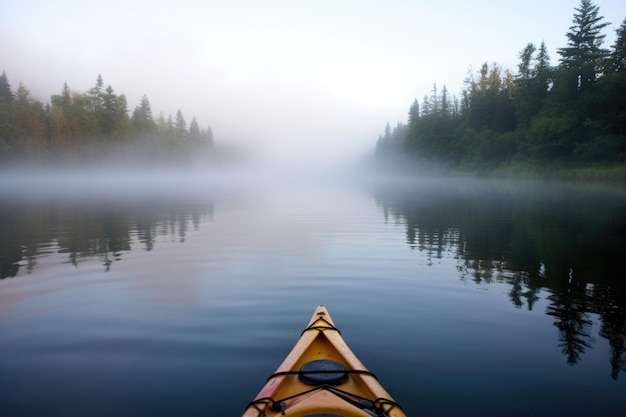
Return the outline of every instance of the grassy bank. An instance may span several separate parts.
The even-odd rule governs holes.
[[[520,164],[510,165],[506,165],[493,170],[490,174],[494,176],[515,178],[536,179],[552,179],[575,180],[601,181],[620,182],[626,182],[626,163],[615,163],[609,164],[569,167],[556,164],[546,165]]]

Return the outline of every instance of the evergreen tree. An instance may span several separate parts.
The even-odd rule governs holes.
[[[503,70],[501,66],[495,63],[491,67],[485,62],[481,68],[478,81],[474,81],[473,78],[469,80],[468,91],[465,95],[468,99],[468,117],[469,127],[479,130],[485,128],[498,132],[503,132],[515,130],[515,109],[512,98],[513,78],[510,72]]]
[[[538,50],[534,44],[530,43],[519,53],[520,62],[518,65],[518,72],[514,82],[514,98],[517,120],[520,126],[527,129],[530,125],[532,118],[538,114],[547,95],[551,81],[551,72],[549,56],[545,42],[542,42]]]
[[[154,134],[156,130],[156,125],[153,119],[150,103],[148,97],[144,94],[138,106],[133,110],[132,120],[133,130],[136,136],[142,137],[146,137]]]
[[[15,98],[13,121],[20,142],[19,145],[26,155],[39,157],[44,156],[47,152],[47,131],[45,121],[45,115],[42,103],[32,98],[29,91],[24,85],[20,83]]]
[[[398,151],[404,150],[407,151],[415,151],[418,146],[417,141],[418,141],[420,118],[421,118],[420,111],[420,107],[419,103],[417,99],[415,99],[409,108],[408,117],[407,135],[404,144],[403,149],[398,149]],[[379,136],[379,144],[383,138],[380,137]]]
[[[193,116],[192,120],[189,127],[189,138],[191,142],[196,144],[200,142],[201,140],[201,134],[199,126],[195,116]]]
[[[612,72],[626,72],[626,17],[620,27],[616,31],[616,39],[611,51],[609,62],[609,70]]]
[[[172,116],[169,113],[166,123],[165,137],[168,138],[174,138],[175,136],[175,128]]]
[[[69,110],[72,104],[71,91],[67,83],[65,81],[60,95],[51,95],[51,102],[53,106],[56,106],[64,110]]]
[[[112,136],[116,130],[116,125],[120,116],[120,110],[118,107],[119,103],[112,87],[109,85],[104,93],[100,93],[101,99],[100,109],[98,110],[101,130],[102,134],[107,137]]]
[[[419,122],[420,114],[420,108],[417,99],[415,99],[411,105],[409,110],[408,117],[408,121],[409,127],[410,127],[417,126],[415,125]]]
[[[383,158],[400,155],[404,147],[404,145],[407,139],[408,127],[402,123],[398,123],[396,127],[392,129],[391,128],[389,123],[387,123],[385,129],[385,135],[379,137],[376,147],[376,156]]]
[[[5,71],[3,71],[0,77],[0,158],[9,158],[15,151],[15,144],[16,130],[12,122],[12,114],[13,110],[14,94],[12,90]]]
[[[49,131],[51,143],[51,152],[56,153],[68,150],[72,145],[72,130],[71,109],[72,101],[71,92],[67,83],[65,81],[60,94],[52,95],[50,101],[51,105],[48,114]]]
[[[422,100],[421,110],[421,114],[423,117],[430,116],[433,112],[433,106],[431,102],[431,98],[427,95],[424,95],[423,99]]]
[[[535,88],[537,88],[537,93],[540,99],[544,99],[549,89],[552,82],[552,68],[550,64],[550,59],[545,41],[542,41],[535,59],[535,68],[534,72],[536,79]]]
[[[209,125],[205,131],[204,128],[201,132],[201,137],[203,141],[209,148],[213,148],[214,146],[214,141],[212,129],[210,125]]]
[[[520,53],[518,71],[515,77],[507,70],[496,64],[484,64],[476,74],[470,69],[465,80],[460,103],[455,99],[452,107],[445,87],[440,91],[435,83],[429,95],[425,96],[420,104],[416,99],[409,109],[406,139],[403,146],[395,148],[389,146],[395,136],[388,125],[376,144],[376,155],[388,157],[390,151],[407,154],[418,164],[437,163],[441,166],[483,172],[514,166],[544,166],[548,163],[567,169],[578,165],[624,163],[626,157],[626,19],[617,32],[617,39],[607,60],[608,51],[602,48],[604,36],[601,32],[607,25],[599,15],[597,6],[589,0],[581,0],[567,36],[568,45],[558,50],[561,58],[559,67],[553,67],[544,41],[538,48],[530,42]]]
[[[100,157],[99,153],[107,148],[100,145],[114,145],[113,140],[139,138],[138,149],[150,158],[158,155],[189,156],[191,151],[213,147],[213,136],[210,125],[207,130],[201,130],[194,116],[189,131],[181,110],[177,111],[175,123],[170,115],[167,120],[161,115],[158,126],[153,119],[151,105],[145,94],[129,118],[126,96],[116,94],[110,84],[105,89],[102,75],[98,75],[95,85],[85,93],[71,91],[66,81],[59,94],[53,94],[45,107],[31,96],[27,88],[22,83],[15,94],[12,90],[5,72],[0,77],[0,160],[19,156],[54,157]],[[113,146],[114,151],[123,150]]]
[[[536,51],[536,46],[532,43],[528,43],[524,49],[520,52],[519,56],[520,60],[520,64],[518,64],[518,75],[517,80],[523,81],[523,84],[527,85],[527,81],[531,80],[534,76],[534,69],[531,65]]]
[[[88,95],[91,101],[92,109],[96,114],[101,113],[104,106],[105,93],[104,90],[104,83],[101,75],[98,74],[95,85],[89,90]]]
[[[174,124],[174,130],[176,139],[186,139],[188,136],[188,134],[186,122],[180,109],[176,112],[176,116]]]
[[[576,91],[585,90],[594,83],[602,69],[603,64],[609,52],[607,49],[602,48],[605,36],[601,31],[610,24],[603,21],[604,17],[599,15],[599,7],[588,0],[581,0],[579,8],[574,8],[576,12],[573,17],[573,24],[566,35],[568,40],[568,45],[563,48],[559,48],[558,52],[561,56],[561,66],[568,76],[565,82],[574,83],[570,88],[576,87]]]
[[[430,105],[431,106],[430,113],[434,116],[438,116],[441,112],[441,99],[438,93],[438,89],[436,83],[434,83],[431,92],[430,101],[429,99]]]
[[[101,108],[97,113],[100,123],[101,133],[105,138],[124,136],[127,132],[129,123],[127,105],[126,99],[124,95],[117,96],[110,84],[101,95]]]
[[[6,104],[11,105],[15,97],[5,71],[3,69],[2,75],[0,75],[0,99],[4,100]]]
[[[71,124],[71,132],[72,146],[74,151],[79,151],[83,156],[90,151],[90,145],[98,141],[100,134],[100,127],[97,115],[93,110],[91,97],[87,94],[83,93],[73,92],[70,109],[67,113]]]
[[[440,113],[443,118],[447,118],[449,117],[451,113],[451,109],[450,100],[447,88],[444,84],[442,90],[440,104]]]
[[[515,104],[518,121],[522,126],[529,126],[531,117],[537,111],[533,93],[533,84],[535,80],[535,67],[532,65],[536,47],[533,43],[528,43],[524,49],[519,54],[520,62],[518,65],[518,73],[515,79]]]

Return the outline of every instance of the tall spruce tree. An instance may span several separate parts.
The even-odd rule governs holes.
[[[537,110],[536,102],[533,89],[533,85],[535,80],[536,69],[533,65],[533,58],[537,47],[532,43],[528,43],[524,49],[519,54],[520,62],[518,65],[518,72],[514,80],[515,90],[514,99],[515,103],[517,120],[520,125],[524,127],[529,126],[531,118]]]
[[[612,72],[626,72],[626,17],[620,27],[616,31],[616,39],[612,49],[609,61],[609,70]]]
[[[536,56],[535,61],[535,75],[538,82],[539,90],[544,97],[546,94],[552,81],[552,68],[550,64],[550,58],[545,41],[542,41]]]
[[[183,115],[180,109],[178,109],[175,119],[174,125],[175,135],[176,139],[185,140],[188,136],[187,125]]]
[[[13,92],[7,76],[5,71],[3,69],[2,75],[0,75],[0,98],[4,99],[6,104],[10,105],[14,102],[15,95]]]
[[[573,83],[569,88],[575,87],[577,91],[583,91],[590,87],[596,80],[609,53],[607,49],[601,48],[606,35],[601,32],[609,23],[604,21],[604,17],[599,15],[599,6],[593,4],[591,0],[581,0],[579,7],[575,8],[575,12],[573,16],[573,24],[566,35],[568,40],[567,46],[557,50],[561,57],[560,61],[563,70],[569,75],[566,82]]]
[[[153,134],[156,130],[156,125],[153,118],[150,103],[147,96],[144,94],[138,106],[134,109],[132,117],[132,123],[135,135],[142,137],[145,137]]]
[[[210,125],[209,125],[205,131],[204,128],[201,132],[201,137],[205,144],[210,148],[214,147],[214,141],[212,129]]]
[[[189,127],[189,137],[190,141],[197,144],[201,141],[201,134],[199,126],[197,120],[195,116],[193,116],[192,120]]]

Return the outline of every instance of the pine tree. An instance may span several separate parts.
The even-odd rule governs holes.
[[[201,137],[204,142],[209,148],[213,148],[214,146],[214,141],[212,129],[210,125],[209,125],[206,130],[202,130],[201,135]]]
[[[73,127],[73,118],[71,114],[72,100],[71,91],[66,81],[64,84],[60,94],[52,95],[50,100],[51,104],[50,109],[47,113],[50,131],[51,149],[52,153],[60,153],[65,151],[72,147]]]
[[[0,157],[2,158],[11,156],[15,152],[14,143],[17,132],[12,122],[12,118],[14,97],[8,78],[5,71],[3,71],[0,77]]]
[[[102,99],[100,111],[97,113],[100,124],[101,132],[105,137],[122,136],[126,133],[128,124],[128,115],[126,99],[124,95],[118,96],[114,93],[113,87],[109,84],[101,95]]]
[[[534,72],[537,79],[537,84],[541,94],[545,96],[549,88],[549,86],[552,81],[552,69],[550,65],[550,58],[548,53],[547,46],[543,40],[536,55],[535,62],[535,67]]]
[[[4,99],[6,104],[10,105],[14,102],[15,95],[13,92],[7,76],[5,71],[3,69],[2,75],[0,75],[0,99]]]
[[[188,134],[186,122],[180,109],[176,112],[176,116],[174,124],[175,135],[177,139],[186,139],[188,136]]]
[[[522,85],[526,86],[528,85],[527,81],[531,80],[534,76],[534,69],[531,65],[534,55],[536,51],[536,46],[532,43],[528,43],[524,49],[519,53],[520,62],[518,65],[518,71],[517,82],[522,81]]]
[[[420,108],[419,103],[416,98],[411,105],[409,110],[408,117],[408,121],[409,127],[413,127],[414,126],[418,123],[420,116]]]
[[[551,74],[548,51],[544,41],[542,42],[538,50],[534,44],[530,43],[519,53],[520,62],[518,65],[518,73],[514,82],[515,89],[514,98],[517,120],[520,125],[525,128],[529,126],[531,120],[539,111],[543,102],[546,97],[551,79]]]
[[[612,50],[609,60],[609,70],[612,72],[626,72],[626,20],[625,18],[621,25],[616,31],[616,39],[614,44]]]
[[[447,118],[449,117],[451,113],[451,109],[450,100],[447,88],[445,84],[444,84],[442,89],[441,96],[440,107],[441,107],[440,111],[443,118]]]
[[[56,106],[64,110],[69,110],[72,104],[71,91],[67,83],[65,81],[60,95],[51,95],[51,102],[53,106]]]
[[[573,17],[573,24],[566,35],[568,39],[568,47],[559,48],[558,52],[561,56],[561,65],[566,72],[570,74],[575,83],[577,91],[585,90],[595,82],[609,53],[607,49],[602,48],[605,36],[601,31],[610,24],[603,21],[604,17],[599,15],[599,7],[588,0],[581,0],[579,8],[574,8],[576,12]]]
[[[192,143],[199,143],[201,140],[201,134],[199,126],[195,116],[193,116],[189,129],[189,138]]]
[[[104,94],[105,96],[104,87],[104,83],[101,75],[99,73],[95,85],[90,89],[88,94],[91,101],[92,109],[96,114],[102,111],[104,104]]]
[[[147,96],[144,94],[138,106],[134,109],[132,117],[132,123],[134,132],[136,136],[145,137],[154,134],[156,130],[156,125],[153,119],[150,103]]]

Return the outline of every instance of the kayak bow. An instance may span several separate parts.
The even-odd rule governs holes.
[[[324,306],[318,306],[309,324],[292,350],[274,374],[269,377],[265,385],[253,401],[246,408],[243,417],[270,417],[286,415],[293,417],[350,417],[354,416],[407,417],[400,407],[380,384],[374,374],[368,371],[346,344]]]

